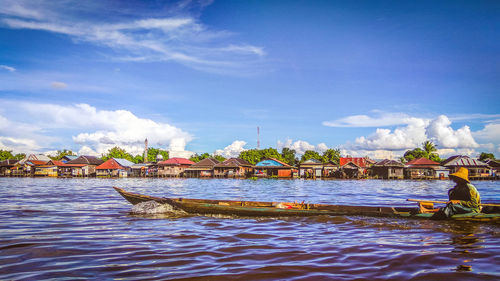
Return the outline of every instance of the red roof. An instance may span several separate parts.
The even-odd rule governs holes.
[[[192,165],[196,163],[188,159],[175,157],[164,161],[158,162],[158,165]]]
[[[96,167],[96,169],[102,170],[109,169],[125,169],[114,159],[112,158],[106,161],[102,164]]]
[[[422,157],[420,158],[418,158],[410,161],[405,165],[420,166],[438,166],[441,164],[439,163]]]
[[[348,163],[351,162],[358,166],[362,168],[366,167],[368,163],[367,159],[363,157],[341,157],[340,160],[340,166],[343,166]]]

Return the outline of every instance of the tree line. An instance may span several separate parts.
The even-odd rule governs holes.
[[[339,164],[341,155],[339,149],[328,149],[322,153],[312,150],[308,150],[299,158],[295,150],[285,147],[279,152],[276,148],[256,149],[252,149],[243,151],[239,154],[238,158],[245,160],[251,164],[254,165],[264,159],[269,158],[273,158],[292,166],[311,159],[317,160],[323,163],[328,163]],[[437,162],[443,161],[437,152],[436,145],[430,141],[426,141],[419,147],[406,151],[400,160],[404,163],[422,157]],[[111,158],[119,158],[126,159],[134,163],[144,163],[143,155],[133,155],[129,153],[124,149],[119,147],[113,147],[107,151],[107,153],[102,154],[100,158],[105,161]],[[163,160],[169,159],[169,151],[152,147],[148,149],[147,161],[156,161],[159,154]],[[208,153],[193,154],[189,159],[195,163],[207,158],[214,158],[221,162],[227,159],[220,155],[212,155]],[[26,157],[25,153],[14,154],[9,150],[0,150],[0,160],[13,159],[20,160]],[[49,155],[49,159],[60,160],[65,156],[70,155],[77,155],[72,150],[65,149],[56,151],[55,155]],[[490,153],[482,152],[478,160],[495,159],[494,154]]]

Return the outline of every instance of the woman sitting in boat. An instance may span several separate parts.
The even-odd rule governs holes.
[[[455,214],[474,213],[480,213],[480,195],[475,186],[471,184],[468,178],[468,169],[461,167],[457,172],[449,175],[450,179],[456,183],[455,187],[454,187],[448,191],[449,199],[446,207],[440,208],[432,217],[432,219],[445,219],[450,217]]]

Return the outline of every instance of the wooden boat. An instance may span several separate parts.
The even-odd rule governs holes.
[[[218,200],[176,198],[156,197],[129,192],[117,187],[113,187],[117,192],[133,205],[144,202],[153,201],[163,204],[167,204],[171,206],[176,210],[180,210],[187,213],[205,215],[225,215],[240,216],[263,217],[290,217],[295,216],[299,217],[325,215],[345,215],[379,217],[392,217],[415,218],[429,219],[433,213],[419,213],[419,208],[403,207],[387,207],[365,206],[337,205],[315,204],[284,202],[268,202],[246,201]],[[500,213],[484,214],[486,213],[471,213],[467,214],[455,215],[450,218],[454,220],[477,221],[486,222],[500,222]]]

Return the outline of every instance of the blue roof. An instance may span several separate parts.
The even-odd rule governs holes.
[[[284,166],[283,164],[278,162],[274,160],[268,159],[264,160],[263,160],[257,163],[255,166]]]
[[[124,167],[130,167],[135,164],[134,163],[128,160],[120,158],[112,158],[117,162],[119,162],[117,163]]]

